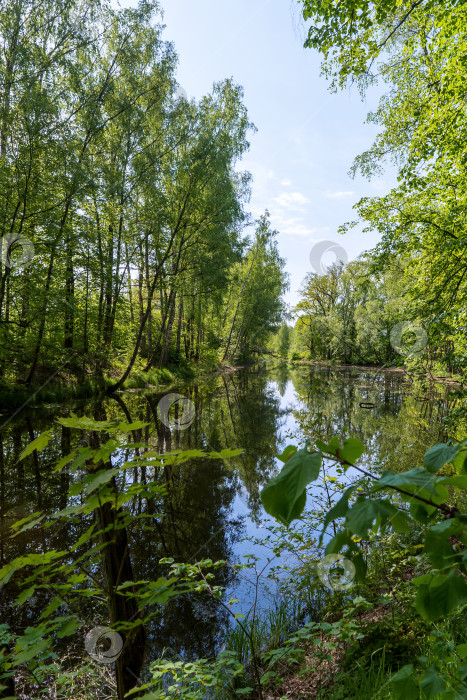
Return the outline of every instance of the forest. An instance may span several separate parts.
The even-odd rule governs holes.
[[[187,100],[175,79],[177,57],[173,45],[163,40],[157,4],[143,2],[138,9],[115,11],[99,2],[12,2],[2,6],[0,20],[2,41],[0,135],[1,282],[0,286],[1,378],[5,401],[17,402],[21,386],[38,388],[54,373],[66,386],[119,389],[134,370],[143,372],[202,361],[208,368],[249,356],[281,319],[286,278],[267,213],[255,222],[245,209],[250,191],[250,174],[234,169],[248,148],[248,137],[255,127],[249,122],[241,88],[230,79],[214,85],[212,92],[198,102]]]
[[[333,97],[346,92],[371,104],[367,122],[377,136],[346,168],[365,193],[353,206],[354,219],[342,220],[331,241],[308,236],[309,253],[299,287],[289,221],[277,215],[277,202],[299,206],[308,200],[297,192],[267,197],[269,205],[258,209],[258,194],[275,174],[247,157],[267,124],[254,125],[250,113],[259,102],[232,74],[213,82],[200,98],[190,97],[179,81],[181,62],[158,0],[143,0],[123,8],[112,0],[5,0],[0,7],[0,698],[7,700],[170,700],[348,700],[467,700],[467,225],[467,87],[467,8],[456,0],[300,0],[287,10],[302,54],[319,56],[322,79]],[[272,45],[286,28],[278,8],[263,2],[222,47],[238,54],[240,35],[251,22]],[[346,248],[357,234],[360,249],[349,261]],[[212,5],[212,33],[225,26]],[[294,163],[310,166],[316,154],[304,152]],[[262,77],[267,58],[247,70]],[[395,177],[383,193],[374,184]]]

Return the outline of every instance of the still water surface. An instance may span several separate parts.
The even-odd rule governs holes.
[[[270,553],[261,545],[250,542],[264,534],[268,522],[260,502],[260,488],[281,465],[275,457],[287,445],[309,438],[326,440],[335,435],[358,437],[365,443],[367,465],[401,471],[415,465],[429,446],[446,438],[439,418],[449,410],[449,393],[428,396],[415,392],[402,373],[351,368],[333,369],[316,366],[289,368],[285,365],[271,371],[230,373],[170,388],[192,399],[196,411],[193,423],[184,431],[169,430],[159,419],[156,406],[165,392],[126,392],[103,401],[49,407],[23,412],[0,433],[0,557],[2,566],[26,551],[44,551],[51,548],[61,549],[89,526],[75,522],[55,533],[29,532],[11,541],[7,530],[14,521],[36,511],[52,512],[67,507],[70,475],[52,473],[55,463],[79,443],[80,433],[61,426],[54,421],[73,410],[79,415],[130,422],[143,421],[149,424],[134,438],[162,452],[182,448],[196,448],[208,451],[242,447],[245,453],[230,461],[197,460],[159,475],[168,492],[160,501],[140,499],[131,505],[133,512],[151,515],[146,530],[129,528],[129,542],[135,578],[154,580],[168,572],[159,562],[165,556],[180,562],[192,562],[205,558],[226,560],[231,564],[241,562],[246,554],[256,554],[260,567]],[[164,607],[147,632],[152,659],[165,648],[189,658],[208,656],[221,647],[230,618],[218,604],[200,597],[184,596]],[[10,583],[0,594],[0,618],[18,632],[39,620],[45,601],[33,597],[27,607],[13,612],[12,603],[19,590]],[[237,610],[247,613],[255,590],[228,566],[219,573],[216,583],[226,587],[225,599],[238,598]],[[46,449],[18,462],[20,453],[40,432],[51,429],[54,437]],[[260,605],[268,605],[268,592],[261,590]],[[101,624],[88,610],[85,616],[89,623]]]

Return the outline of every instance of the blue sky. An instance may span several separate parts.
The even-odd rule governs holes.
[[[363,103],[356,88],[331,95],[326,79],[320,76],[320,54],[303,48],[304,28],[300,21],[298,3],[283,0],[161,0],[164,10],[165,38],[174,42],[179,58],[178,81],[190,98],[198,99],[210,90],[214,82],[230,77],[243,86],[249,115],[259,131],[251,137],[251,148],[238,169],[251,171],[254,178],[250,210],[257,217],[268,208],[273,225],[279,232],[279,251],[287,261],[286,269],[290,276],[290,290],[286,299],[291,306],[298,301],[297,291],[306,273],[312,270],[309,256],[314,244],[324,240],[334,241],[344,248],[350,261],[376,244],[377,234],[363,234],[360,229],[344,236],[337,234],[338,225],[358,217],[352,207],[361,197],[384,194],[395,182],[390,170],[387,177],[369,182],[360,177],[353,180],[347,174],[355,156],[370,146],[377,131],[374,125],[364,124],[368,112],[377,106],[379,89],[372,89]],[[131,0],[121,0],[121,6],[137,5]],[[330,252],[324,259],[326,265],[335,259]]]

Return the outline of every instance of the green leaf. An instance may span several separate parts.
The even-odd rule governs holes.
[[[437,669],[431,665],[427,670],[420,684],[420,687],[423,692],[423,697],[429,700],[438,696],[447,689],[446,677],[439,675]]]
[[[78,618],[73,617],[60,626],[57,632],[57,636],[60,638],[64,638],[64,637],[73,635],[80,626],[81,624]]]
[[[419,696],[419,691],[418,686],[413,677],[413,672],[414,670],[412,665],[407,665],[403,667],[395,674],[391,678],[391,688],[393,700],[416,700]]]
[[[207,454],[207,455],[201,451],[201,454],[197,456],[205,457],[206,456],[210,458],[216,459],[218,458],[223,459],[227,459],[235,457],[240,455],[244,453],[244,449],[238,448],[236,449],[224,449],[219,452],[214,451]]]
[[[33,528],[45,518],[45,516],[39,512],[35,512],[25,518],[18,521],[11,525],[11,530],[15,531],[14,537],[21,533]]]
[[[467,473],[466,467],[467,465],[467,451],[463,450],[454,458],[451,462],[456,470],[457,471],[463,474]]]
[[[335,436],[331,439],[329,443],[327,444],[320,440],[316,440],[316,446],[323,452],[336,456],[337,451],[340,447],[340,443],[339,438]]]
[[[21,605],[27,600],[34,595],[36,588],[37,587],[33,586],[29,588],[22,591],[19,596],[18,596],[15,604],[17,605]]]
[[[269,481],[261,492],[261,499],[264,507],[267,512],[288,527],[292,521],[300,517],[304,509],[306,501],[306,486],[312,481],[316,480],[320,470],[322,457],[320,452],[310,453],[306,446],[291,456],[278,475]]]
[[[27,648],[23,651],[15,651],[14,656],[12,661],[12,665],[16,667],[28,661],[37,656],[51,645],[52,640],[48,638],[39,640]]]
[[[381,477],[373,489],[378,491],[381,487],[388,486],[392,486],[409,490],[409,487],[423,488],[435,496],[437,496],[439,491],[435,487],[435,477],[422,467],[416,468],[409,471],[398,474],[388,471],[383,471]]]
[[[451,485],[462,489],[467,490],[467,474],[461,474],[450,477],[443,477],[436,480],[436,484]]]
[[[40,451],[45,448],[48,444],[52,437],[52,432],[49,430],[42,433],[27,446],[20,455],[19,460],[22,460],[29,455],[35,450]]]
[[[65,456],[61,459],[59,461],[56,465],[53,471],[53,473],[61,472],[64,466],[65,466],[74,459],[76,455],[76,451],[72,451],[71,453]]]
[[[356,462],[360,458],[364,452],[364,446],[362,442],[358,439],[354,438],[349,438],[344,440],[343,447],[338,449],[336,456],[352,464]]]
[[[428,583],[423,583],[418,585],[418,590],[415,602],[415,606],[420,615],[425,619],[429,621],[434,621],[447,615],[467,602],[467,581],[459,574],[450,573],[449,575],[441,574],[432,575]]]
[[[285,463],[287,462],[291,455],[295,454],[297,451],[297,447],[293,445],[290,445],[286,447],[281,455],[276,455],[276,458]]]
[[[345,522],[346,525],[351,532],[361,538],[366,539],[369,531],[375,525],[384,526],[389,520],[396,531],[408,531],[410,520],[408,516],[397,508],[387,500],[375,499],[370,499],[363,497],[359,497],[353,507],[348,511]]]
[[[466,659],[467,657],[467,643],[463,643],[456,646],[455,649],[456,651],[462,659]]]
[[[19,558],[5,565],[0,571],[0,589],[5,585],[6,585],[11,578],[18,569],[22,568],[23,564],[22,565],[22,560],[23,559]]]
[[[64,602],[61,597],[55,596],[50,602],[48,606],[44,609],[39,619],[45,619],[58,609]]]
[[[423,460],[425,468],[432,473],[436,473],[440,469],[447,463],[452,461],[459,453],[459,446],[457,445],[453,446],[448,444],[436,444],[426,452]]]
[[[344,529],[337,532],[337,533],[327,544],[325,550],[325,554],[331,554],[338,553],[346,546],[351,548],[354,543],[351,538],[351,533],[347,530]]]
[[[85,416],[79,417],[71,411],[69,418],[58,418],[57,422],[61,425],[66,427],[79,429],[87,431],[95,431],[97,432],[112,429],[116,430],[114,424],[108,421],[96,421]]]
[[[419,501],[413,500],[410,505],[410,513],[413,518],[419,522],[426,524],[430,522],[435,514],[438,512],[436,507],[425,504]]]
[[[145,427],[150,424],[139,421],[132,423],[127,423],[123,422],[118,424],[114,429],[120,432],[129,432],[140,429]]]
[[[107,483],[118,473],[119,469],[110,469],[106,470],[102,469],[92,476],[92,477],[86,484],[86,493],[88,494],[97,489],[103,485]]]
[[[461,522],[455,518],[446,520],[434,526],[427,531],[424,543],[424,551],[427,552],[431,562],[435,568],[441,569],[447,566],[452,566],[460,557],[455,551],[449,540],[451,535],[459,536],[463,531],[463,526]]]
[[[88,529],[85,533],[82,534],[76,543],[71,549],[73,551],[77,549],[89,540],[93,535],[94,530],[97,524],[93,523]]]

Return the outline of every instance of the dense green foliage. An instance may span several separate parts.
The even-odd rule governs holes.
[[[384,470],[379,477],[356,464],[364,451],[363,443],[355,438],[347,438],[342,443],[335,437],[327,444],[317,439],[315,449],[311,450],[309,440],[301,450],[289,445],[279,458],[286,464],[275,478],[269,481],[262,492],[263,505],[268,512],[288,527],[294,519],[301,518],[306,502],[306,486],[319,477],[324,455],[342,466],[341,471],[356,470],[362,477],[347,488],[341,487],[339,497],[331,505],[323,520],[320,545],[326,537],[325,555],[344,555],[356,579],[364,581],[367,569],[363,545],[376,535],[384,535],[390,530],[403,536],[415,530],[424,548],[420,561],[422,573],[411,581],[417,590],[412,604],[423,619],[431,623],[457,615],[467,603],[466,551],[467,541],[467,515],[465,511],[467,484],[467,440],[435,445],[425,454],[423,466],[399,473]],[[439,663],[428,667],[423,673],[416,673],[412,664],[405,664],[391,679],[393,698],[419,698],[420,690],[425,698],[467,697],[467,647],[464,643],[456,645],[441,638],[438,645]],[[332,536],[327,531],[331,522],[335,525]],[[422,657],[419,665],[427,666]]]
[[[381,301],[389,301],[388,313],[373,320],[376,330],[387,339],[387,321],[421,323],[429,338],[429,358],[442,370],[459,374],[467,364],[465,336],[466,283],[465,180],[465,134],[466,126],[464,66],[467,58],[466,13],[464,3],[440,0],[353,2],[326,3],[301,0],[308,33],[307,45],[324,53],[323,70],[336,88],[355,80],[362,91],[375,82],[386,85],[387,89],[376,109],[367,119],[381,129],[371,148],[356,158],[352,171],[370,178],[383,173],[385,161],[397,167],[399,184],[385,197],[366,197],[355,206],[367,230],[380,233],[381,241],[367,259],[366,273],[370,273],[369,286],[381,291]],[[356,362],[363,348],[349,348],[348,352],[329,347],[329,318],[322,322],[323,311],[311,321],[327,351],[342,361],[351,352]],[[340,290],[340,322],[332,327],[338,337],[348,326],[343,319],[343,305],[354,307],[361,304],[361,274],[357,274],[357,291]],[[305,283],[304,305],[308,304],[310,287],[318,285],[308,278]],[[368,347],[363,362],[375,361]],[[388,353],[379,351],[375,354],[385,362]],[[342,227],[344,233],[353,222]],[[401,295],[404,300],[397,313]],[[357,327],[363,320],[356,318]]]
[[[377,277],[371,274],[368,263],[362,260],[348,264],[345,268],[342,263],[331,265],[325,274],[308,273],[301,289],[301,298],[296,308],[298,316],[293,335],[292,350],[299,357],[306,359],[332,360],[340,362],[373,365],[402,364],[404,359],[410,357],[414,339],[409,333],[401,339],[402,353],[396,351],[391,333],[396,326],[407,319],[406,287],[404,283],[402,270],[391,270]],[[423,357],[432,366],[432,359],[429,350]],[[424,328],[419,321],[418,326]]]
[[[108,3],[54,0],[11,0],[0,7],[0,227],[1,245],[0,290],[0,376],[4,384],[19,382],[36,386],[58,371],[78,382],[112,375],[115,389],[122,385],[134,366],[140,369],[201,360],[215,368],[220,360],[247,356],[258,347],[257,328],[263,327],[262,341],[280,323],[282,310],[280,296],[285,284],[283,266],[266,216],[257,222],[254,236],[245,236],[245,227],[252,224],[244,205],[248,202],[250,175],[234,169],[249,146],[247,138],[253,128],[242,100],[242,89],[229,79],[214,85],[211,93],[197,102],[182,97],[175,79],[177,57],[171,44],[162,40],[161,11],[157,2],[142,2],[136,10],[113,10]]]

